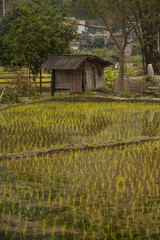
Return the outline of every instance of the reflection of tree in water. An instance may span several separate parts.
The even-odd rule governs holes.
[[[157,136],[159,131],[160,116],[160,112],[150,111],[146,111],[144,115],[143,122],[142,132],[142,136],[148,136],[152,137],[153,136]]]

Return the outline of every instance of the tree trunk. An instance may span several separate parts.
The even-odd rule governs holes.
[[[31,68],[29,64],[29,77],[30,89],[30,93],[32,91],[32,87],[31,74]]]
[[[119,67],[120,65],[119,70],[118,85],[118,94],[121,94],[124,90],[124,57],[125,47],[123,47],[120,52],[120,56]]]
[[[35,94],[37,92],[37,88],[36,77],[34,73],[33,78],[33,80],[35,88]]]
[[[139,34],[139,39],[142,39],[142,41],[140,41],[144,63],[143,65],[144,69],[144,73],[147,74],[147,67],[149,63],[152,63],[155,73],[159,74],[159,66],[160,58],[158,52],[158,41],[159,22],[159,12],[158,10],[154,10],[152,14],[144,21],[142,21],[145,15],[146,17],[150,12],[151,11],[148,5],[146,4],[144,8],[139,7],[139,17],[141,21],[141,31],[137,34]]]
[[[3,18],[5,15],[6,9],[6,5],[5,7],[6,2],[7,1],[3,0]]]
[[[146,67],[145,61],[144,48],[143,44],[141,44],[141,50],[142,56],[143,70],[144,75],[146,75],[147,70]]]

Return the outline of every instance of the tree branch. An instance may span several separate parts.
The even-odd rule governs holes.
[[[106,27],[106,29],[110,34],[112,38],[112,39],[114,42],[116,46],[120,51],[121,47],[121,46],[118,42],[113,34],[113,33],[108,23],[104,17],[99,10],[96,4],[95,0],[91,0],[93,5],[99,16],[100,16]]]
[[[0,102],[1,102],[3,94],[4,94],[4,90],[3,90],[0,96]]]
[[[2,115],[1,113],[0,116],[1,117],[4,122],[5,120]]]

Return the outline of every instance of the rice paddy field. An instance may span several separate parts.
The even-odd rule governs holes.
[[[144,136],[160,136],[160,128],[159,124],[160,116],[160,108],[159,104],[125,103],[85,102],[47,102],[41,103],[8,108],[0,112],[0,153],[15,153],[28,151],[32,151],[36,149],[48,149],[56,146],[82,144],[92,144],[94,145],[112,141],[120,141],[130,139],[140,138]]]
[[[0,88],[3,88],[8,85],[12,85],[13,86],[17,80],[18,79],[20,78],[27,79],[29,78],[29,69],[26,67],[25,67],[20,70],[16,72],[11,71],[7,70],[2,67],[0,67]],[[50,83],[49,83],[51,80],[51,74],[43,71],[42,74],[42,78],[43,86],[44,90],[46,87],[49,92],[51,90],[47,88],[50,87]],[[40,78],[39,73],[37,77],[36,75],[36,82],[39,87],[40,82]],[[34,84],[33,80],[32,83],[33,84]],[[33,77],[32,74],[31,77]]]
[[[160,136],[159,116],[160,110],[159,104],[139,103],[130,103],[80,102],[46,102],[7,108],[0,111],[0,216],[0,239],[8,240],[13,239],[37,240],[42,239],[86,240],[93,239],[102,240],[127,239],[160,239],[160,140],[127,145],[121,145],[116,147],[96,148],[96,146],[107,142],[116,142],[147,137],[154,138]],[[95,148],[82,150],[64,150],[45,153],[45,150],[68,146],[79,146],[84,144]],[[34,155],[28,155],[16,157],[18,153],[29,152],[43,149],[44,153],[40,156]],[[13,158],[2,157],[6,154],[16,154]]]

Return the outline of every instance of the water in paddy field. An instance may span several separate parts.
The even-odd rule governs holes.
[[[155,143],[136,144],[98,150],[73,151],[47,155],[39,157],[30,157],[23,159],[4,160],[0,162],[0,239],[37,239],[74,239],[78,240],[85,239],[147,239],[159,239],[160,223],[160,141],[153,142]]]
[[[159,124],[160,116],[160,108],[158,104],[132,103],[99,103],[95,102],[89,103],[51,102],[45,102],[36,104],[14,107],[1,110],[0,125],[0,153],[13,153],[31,151],[38,149],[47,149],[53,147],[58,147],[64,145],[100,144],[112,141],[121,141],[144,137],[149,137],[160,136],[160,128]]]
[[[89,239],[106,240],[119,239],[160,239],[160,140],[152,142],[140,143],[116,147],[87,150],[82,150],[45,154],[40,157],[35,156],[23,158],[3,159],[1,154],[0,167],[0,239],[5,240],[33,239],[37,240],[42,239],[74,239],[78,240]],[[24,106],[12,107],[0,111],[0,154],[7,153],[16,153],[38,149],[42,150],[69,145],[94,145],[114,141],[119,141],[160,136],[160,109],[158,104],[132,103],[85,103],[48,102]]]

